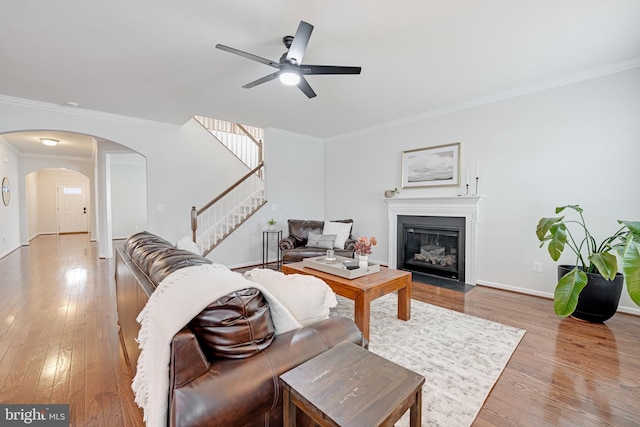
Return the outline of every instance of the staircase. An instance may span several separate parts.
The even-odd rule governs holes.
[[[221,143],[225,146],[244,163],[251,169],[255,168],[259,164],[263,161],[263,148],[264,130],[258,127],[248,126],[216,119],[213,119],[201,116],[194,116],[194,119],[199,123],[217,139]]]
[[[266,203],[265,192],[263,152],[263,129],[223,121],[195,115],[194,119],[210,132],[218,142],[224,145],[237,157],[247,165],[248,173],[208,203],[199,209],[193,206],[191,212],[191,226],[193,239],[204,256],[210,252]]]

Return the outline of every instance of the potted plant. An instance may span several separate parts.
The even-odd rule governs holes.
[[[572,315],[578,318],[594,322],[603,322],[615,314],[623,285],[625,280],[629,295],[636,304],[640,305],[640,221],[618,221],[621,226],[614,234],[604,239],[599,245],[587,227],[583,215],[583,209],[576,205],[569,205],[556,208],[555,213],[559,214],[568,209],[578,214],[579,220],[568,220],[563,216],[540,219],[536,231],[541,247],[548,242],[548,252],[553,260],[557,261],[567,246],[576,256],[575,265],[558,265],[559,280],[554,293],[554,309],[557,315],[562,318]],[[621,260],[622,272],[618,272],[618,256]],[[575,237],[573,233],[580,233],[581,239]],[[578,230],[572,232],[568,225]]]
[[[275,228],[276,221],[273,218],[267,221],[268,226],[268,230],[274,230]]]

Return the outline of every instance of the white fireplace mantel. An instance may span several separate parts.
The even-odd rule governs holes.
[[[387,206],[389,226],[389,266],[397,269],[397,228],[398,216],[425,216],[448,217],[460,217],[465,218],[465,284],[476,285],[476,272],[477,256],[476,252],[477,240],[477,231],[479,220],[479,206],[482,196],[453,196],[451,197],[394,198],[385,199]]]

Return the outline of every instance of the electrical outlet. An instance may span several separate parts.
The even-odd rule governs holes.
[[[540,262],[533,262],[532,271],[537,273],[541,273],[542,271],[542,263]]]

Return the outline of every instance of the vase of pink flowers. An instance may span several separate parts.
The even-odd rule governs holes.
[[[359,264],[359,268],[364,268],[368,267],[368,255],[372,253],[371,246],[375,246],[377,243],[375,236],[367,237],[362,235],[357,241],[355,245],[354,251],[356,255],[358,255]]]

